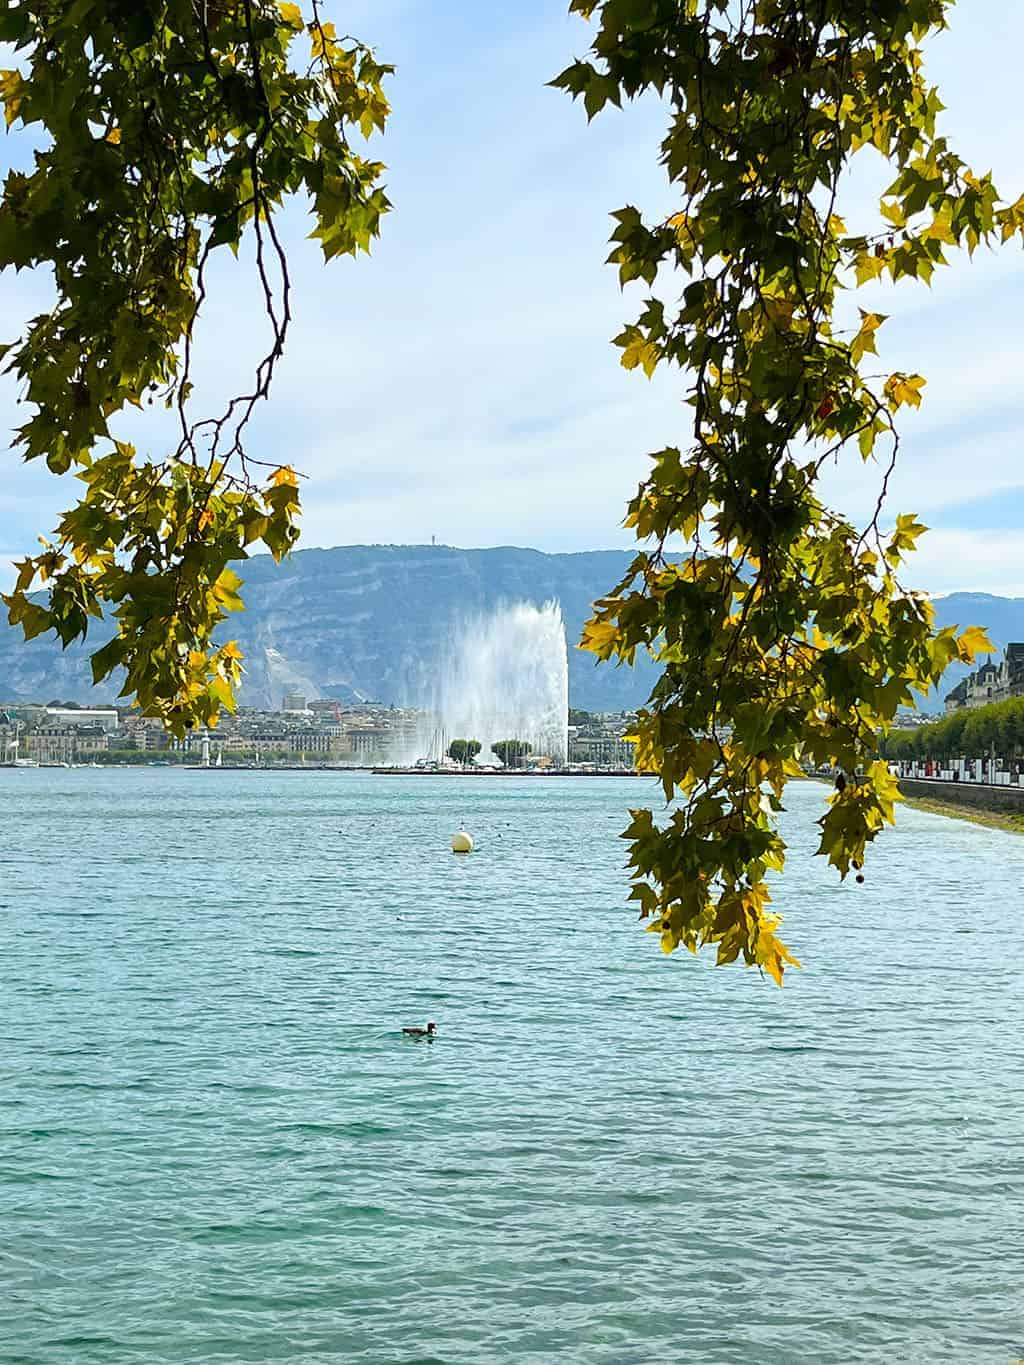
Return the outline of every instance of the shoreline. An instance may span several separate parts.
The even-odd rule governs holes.
[[[580,778],[624,778],[651,777],[655,775],[624,769],[582,770],[563,769],[545,770],[529,770],[507,769],[484,770],[468,768],[464,770],[442,769],[436,770],[409,768],[378,768],[372,770],[374,776],[475,778],[510,778],[527,779]]]
[[[1024,814],[1014,814],[961,805],[928,797],[905,796],[902,804],[909,808],[990,828],[995,828],[1018,834],[1024,834]]]
[[[158,768],[169,771],[186,772],[259,773],[303,772],[427,778],[496,778],[509,779],[602,778],[652,778],[654,774],[625,769],[576,770],[466,770],[375,767],[368,765],[340,765],[289,763],[250,765],[185,763],[152,761],[118,763],[56,763],[0,764],[0,770],[34,771],[81,770],[120,772]]]
[[[271,773],[275,772],[342,773],[399,777],[424,777],[529,779],[644,778],[652,775],[623,769],[580,771],[523,771],[519,770],[473,771],[374,768],[369,766],[334,766],[307,764],[280,764],[255,767],[224,765],[219,769],[213,765],[142,762],[119,764],[58,764],[16,765],[21,769],[50,771],[60,768],[88,768],[92,770],[119,771],[158,767],[182,772]],[[928,796],[914,796],[904,793],[902,804],[911,809],[1024,836],[1024,811],[1017,813],[987,809]],[[828,786],[827,780],[816,774],[808,774],[803,778]],[[15,764],[0,765],[15,770]]]

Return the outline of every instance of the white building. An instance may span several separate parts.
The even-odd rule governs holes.
[[[46,706],[45,711],[45,724],[49,726],[72,726],[77,727],[98,725],[108,733],[119,728],[119,714],[115,708],[101,708],[93,709]]]

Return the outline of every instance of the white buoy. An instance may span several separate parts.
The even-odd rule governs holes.
[[[451,843],[452,851],[456,853],[469,853],[473,851],[474,847],[474,842],[472,836],[462,828],[453,837]]]

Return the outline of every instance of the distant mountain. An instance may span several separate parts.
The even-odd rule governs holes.
[[[429,697],[433,681],[457,623],[506,603],[559,601],[565,618],[569,648],[571,704],[589,710],[629,709],[644,702],[658,673],[648,660],[631,669],[597,664],[593,656],[575,648],[593,601],[619,583],[634,555],[623,550],[551,555],[520,548],[468,550],[428,546],[349,546],[298,551],[280,566],[269,556],[258,556],[236,567],[245,581],[246,611],[230,618],[230,631],[245,652],[246,675],[240,699],[245,704],[278,708],[285,692],[414,706]],[[88,656],[104,638],[63,651],[49,638],[25,643],[18,630],[0,625],[0,700],[109,699],[117,689],[108,682],[92,692]]]
[[[559,601],[567,624],[571,705],[589,710],[624,710],[643,704],[658,673],[651,661],[641,659],[633,669],[600,664],[574,647],[594,600],[619,583],[633,555],[628,550],[554,554],[509,547],[473,550],[426,546],[348,546],[295,552],[282,566],[261,555],[237,567],[245,580],[246,612],[230,619],[230,629],[247,655],[242,703],[279,708],[285,691],[300,691],[308,697],[335,696],[344,701],[367,699],[401,706],[424,702],[457,623],[506,603]],[[64,652],[49,638],[25,643],[17,629],[0,625],[0,700],[110,700],[117,689],[108,682],[93,692],[87,655],[103,640],[102,633],[85,648],[78,644]],[[985,625],[998,648],[1024,637],[1024,600],[958,592],[934,602],[939,624]],[[926,710],[941,710],[941,698],[968,670],[954,665],[939,695],[928,699]]]

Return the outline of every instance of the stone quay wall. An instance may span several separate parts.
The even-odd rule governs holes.
[[[1000,786],[977,783],[900,777],[900,788],[904,795],[911,798],[929,799],[981,810],[1024,814],[1024,787]]]

